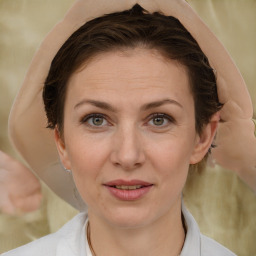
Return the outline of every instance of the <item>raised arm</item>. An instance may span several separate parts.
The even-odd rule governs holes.
[[[227,51],[222,44],[216,37],[185,0],[140,0],[142,7],[151,11],[157,10],[162,12],[167,15],[171,15],[179,19],[182,24],[184,25],[197,41],[209,60],[216,73],[219,99],[224,105],[220,113],[221,119],[217,133],[216,141],[217,147],[212,151],[213,162],[218,164],[237,173],[240,178],[252,189],[256,192],[256,137],[255,133],[256,127],[252,119],[253,113],[253,106],[244,80],[235,64]]]
[[[41,186],[38,180],[32,172],[28,168],[18,161],[14,159],[10,156],[1,151],[0,152],[0,211],[6,214],[20,214],[33,211],[39,208],[41,201],[42,197],[41,190]]]
[[[58,50],[71,34],[82,25],[89,20],[108,13],[129,9],[137,2],[134,0],[77,0],[68,12],[62,21],[59,22],[45,38],[35,55],[31,63],[23,83],[13,105],[9,119],[9,134],[14,146],[37,175],[44,181],[51,180],[46,184],[58,195],[63,198],[75,207],[81,210],[84,208],[83,203],[79,198],[72,178],[68,173],[64,171],[59,161],[58,155],[54,144],[53,133],[46,128],[46,119],[42,99],[42,93],[44,82],[48,73],[51,62]],[[70,184],[69,189],[62,187],[64,183]]]

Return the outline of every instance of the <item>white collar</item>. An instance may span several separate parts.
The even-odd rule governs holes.
[[[191,255],[196,256],[200,256],[201,254],[201,240],[200,231],[198,226],[195,220],[191,214],[186,208],[184,203],[182,200],[182,212],[185,219],[187,230],[186,236],[183,248],[181,252],[180,256],[187,256]]]
[[[82,212],[77,215],[70,221],[66,224],[57,232],[61,237],[61,238],[58,243],[56,250],[56,256],[92,256],[88,246],[86,234],[85,229],[86,231],[86,227],[88,220],[88,216],[86,212]]]
[[[86,231],[86,226],[88,222],[88,217],[86,212],[79,214],[76,216],[62,228],[57,232],[60,232],[62,237],[59,242],[57,246],[56,256],[92,256],[87,240]],[[182,212],[184,216],[187,228],[187,231],[184,245],[180,256],[187,256],[191,255],[196,256],[201,256],[201,240],[200,231],[198,226],[194,218],[186,208],[182,201]]]

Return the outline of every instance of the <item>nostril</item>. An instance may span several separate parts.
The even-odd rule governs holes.
[[[142,148],[142,144],[140,142],[137,131],[133,131],[134,127],[129,129],[126,126],[124,130],[120,128],[119,132],[115,138],[113,142],[113,150],[111,154],[111,160],[115,167],[121,167],[125,170],[132,170],[136,168],[138,168],[144,163],[145,159],[144,153]]]

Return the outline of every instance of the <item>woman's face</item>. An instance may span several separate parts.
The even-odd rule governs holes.
[[[137,227],[149,224],[180,209],[181,194],[188,172],[189,164],[198,162],[202,159],[211,143],[210,127],[203,136],[198,136],[195,130],[195,123],[194,102],[190,89],[188,76],[185,68],[174,61],[167,60],[155,51],[143,49],[135,49],[122,52],[119,51],[101,54],[96,57],[81,70],[72,75],[69,81],[64,112],[64,142],[56,130],[56,140],[61,159],[64,166],[72,171],[77,188],[89,208],[89,214],[109,223],[122,227]]]

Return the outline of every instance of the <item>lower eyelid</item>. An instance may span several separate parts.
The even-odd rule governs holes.
[[[169,120],[166,118],[165,117],[164,124],[158,125],[157,125],[153,123],[152,125],[159,128],[164,127],[171,123],[170,120]],[[152,118],[149,122],[153,122]]]
[[[106,119],[104,115],[100,114],[89,114],[81,118],[80,122],[85,123],[83,122],[87,122],[90,118],[97,118],[97,117]]]
[[[170,122],[175,122],[174,118],[166,114],[161,114],[163,113],[159,114],[161,113],[157,114],[154,114],[149,116],[148,120],[151,120],[155,118],[162,118],[168,120]]]
[[[80,123],[83,124],[87,123],[89,127],[90,126],[93,127],[97,127],[97,125],[92,125],[88,123],[89,120],[95,118],[101,118],[105,119],[102,121],[107,123],[102,125],[103,126],[98,126],[99,128],[105,126],[110,125],[111,123],[106,115],[98,113],[91,113],[81,118]],[[163,113],[154,113],[146,118],[146,120],[145,120],[147,124],[155,118],[162,118],[168,122],[168,123],[162,126],[163,127],[168,125],[169,122],[169,124],[174,123],[176,123],[175,119],[173,117]],[[160,125],[159,128],[161,127]]]

